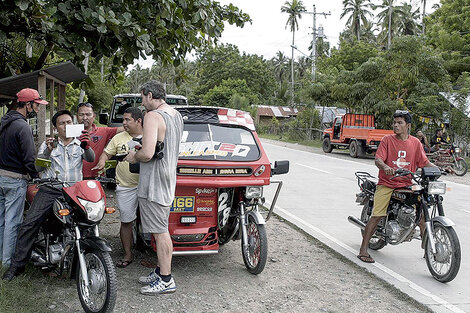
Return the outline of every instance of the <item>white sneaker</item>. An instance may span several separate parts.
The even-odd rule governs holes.
[[[158,280],[154,281],[150,285],[142,287],[140,291],[141,294],[150,295],[156,295],[161,294],[172,293],[176,291],[176,285],[174,280],[172,276],[169,282],[165,282],[160,278],[162,277],[158,277]]]
[[[160,279],[160,277],[154,270],[147,275],[148,276],[143,276],[139,277],[139,283],[143,285],[148,285]]]

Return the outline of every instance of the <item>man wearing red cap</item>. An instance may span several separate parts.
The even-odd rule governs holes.
[[[28,176],[32,178],[37,178],[39,177],[34,165],[35,157],[35,149],[32,130],[26,119],[36,116],[40,104],[47,104],[47,101],[42,100],[37,90],[26,88],[17,93],[17,102],[13,109],[6,113],[2,118],[0,124],[0,239],[0,261],[5,268],[10,265],[12,253],[15,247],[18,229],[22,221]]]

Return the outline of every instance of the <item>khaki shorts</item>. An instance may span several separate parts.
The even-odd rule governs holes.
[[[395,189],[382,185],[377,185],[377,187],[374,196],[374,203],[372,212],[372,216],[386,216],[387,214],[387,209],[390,202],[391,196],[394,190]]]
[[[116,188],[116,201],[120,212],[120,216],[121,222],[126,223],[130,223],[136,219],[136,214],[138,205],[137,192],[137,187],[123,187],[118,185]]]

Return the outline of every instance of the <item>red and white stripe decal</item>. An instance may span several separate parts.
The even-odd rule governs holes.
[[[249,113],[232,109],[219,109],[218,114],[219,122],[223,124],[231,124],[240,125],[249,128],[249,129],[254,131],[255,129],[253,120]]]

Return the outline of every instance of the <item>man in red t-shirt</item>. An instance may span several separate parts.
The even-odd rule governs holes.
[[[84,130],[88,131],[91,139],[90,141],[90,145],[96,155],[101,155],[103,151],[107,144],[115,134],[124,131],[124,127],[97,127],[94,123],[96,115],[93,109],[93,105],[87,102],[78,104],[77,113],[77,120],[79,124],[84,124]],[[98,162],[98,158],[95,158],[94,162],[83,161],[83,179],[94,179],[98,174],[98,170],[92,170],[93,166],[94,168]]]
[[[434,166],[427,158],[421,142],[416,137],[410,136],[411,120],[411,114],[407,111],[397,110],[393,116],[394,120],[393,125],[394,135],[388,135],[383,138],[380,144],[375,157],[375,163],[379,170],[379,179],[374,197],[374,204],[371,218],[368,222],[364,231],[363,238],[358,258],[362,261],[368,263],[373,263],[374,261],[367,251],[369,241],[374,233],[381,218],[387,215],[387,209],[394,189],[406,187],[412,185],[412,181],[410,176],[397,177],[392,179],[397,169],[403,168],[413,172],[418,168],[429,166]],[[420,221],[421,235],[424,230],[424,223]]]

